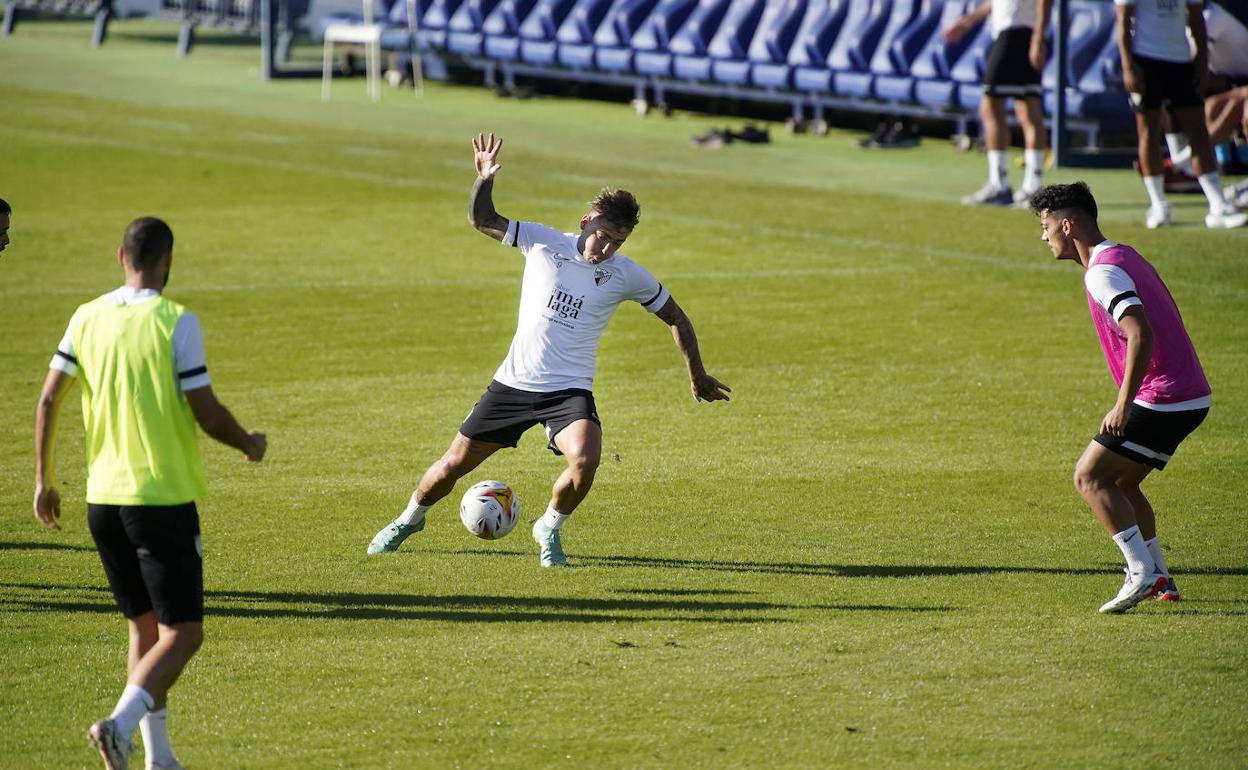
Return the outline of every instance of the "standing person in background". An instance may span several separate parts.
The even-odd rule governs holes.
[[[212,393],[198,320],[194,314],[162,295],[172,265],[173,235],[167,224],[151,216],[130,223],[117,257],[126,278],[123,286],[77,309],[54,356],[37,406],[35,430],[36,482],[33,508],[37,519],[49,529],[59,529],[61,503],[55,480],[55,429],[64,398],[75,379],[81,384],[88,470],[86,499],[88,523],[116,601],[130,628],[126,686],[111,715],[92,724],[87,734],[109,770],[128,770],[135,727],[142,729],[147,768],[180,768],[167,735],[167,693],[202,643],[203,589],[199,520],[195,501],[207,491],[197,443],[196,423],[213,438],[239,450],[256,463],[263,458],[267,446],[264,434],[246,432]]]
[[[1117,39],[1125,86],[1136,114],[1139,162],[1150,203],[1145,219],[1146,226],[1153,229],[1171,224],[1171,207],[1165,196],[1161,144],[1163,134],[1162,109],[1167,106],[1191,145],[1193,170],[1208,201],[1209,210],[1204,223],[1211,229],[1235,228],[1248,223],[1248,216],[1225,198],[1205,121],[1205,115],[1200,90],[1208,75],[1208,46],[1201,0],[1114,0],[1117,14]],[[1187,36],[1189,26],[1195,53]]]
[[[10,205],[4,199],[0,199],[0,253],[4,250],[11,241],[8,234],[11,222],[11,216],[12,210]]]
[[[1044,65],[1043,58],[1037,66],[1030,58],[1034,30],[1043,37],[1043,27],[1037,27],[1037,0],[986,0],[982,4],[956,21],[942,33],[947,42],[956,43],[991,15],[991,30],[994,39],[983,77],[983,92],[979,112],[988,162],[988,180],[980,190],[961,199],[965,205],[1013,205],[1026,209],[1031,196],[1041,187],[1047,141],[1042,104],[1041,71]],[[1006,101],[1012,98],[1024,140],[1024,179],[1016,194],[1008,182],[1008,151],[1010,144],[1010,130],[1006,116]]]

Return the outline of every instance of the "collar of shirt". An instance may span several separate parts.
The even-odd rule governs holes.
[[[131,305],[146,301],[160,295],[159,290],[148,288],[138,288],[123,286],[113,292],[113,297],[117,300],[118,304]]]
[[[1114,246],[1119,245],[1111,240],[1106,239],[1091,249],[1090,262],[1095,260],[1103,251]]]

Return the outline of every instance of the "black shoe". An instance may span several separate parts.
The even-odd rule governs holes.
[[[907,122],[897,120],[889,129],[878,145],[881,148],[897,148],[914,147],[919,144],[919,134],[916,128]]]
[[[733,141],[733,136],[731,132],[719,129],[710,129],[705,134],[691,138],[691,143],[695,146],[711,148],[716,149],[725,146]]]
[[[770,143],[769,131],[759,129],[752,125],[747,125],[740,130],[730,134],[735,139],[749,143]]]
[[[882,142],[890,131],[890,125],[886,122],[879,122],[870,136],[859,141],[859,146],[863,148],[875,148],[880,147]]]

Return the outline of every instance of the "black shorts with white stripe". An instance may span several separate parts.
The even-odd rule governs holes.
[[[1123,436],[1112,436],[1098,432],[1093,440],[1117,454],[1159,470],[1164,469],[1181,442],[1200,425],[1208,413],[1208,408],[1179,411],[1161,411],[1131,404]]]
[[[1001,32],[992,44],[985,67],[982,83],[983,92],[993,98],[1038,98],[1042,96],[1041,74],[1030,65],[1029,54],[1032,27],[1012,27]]]

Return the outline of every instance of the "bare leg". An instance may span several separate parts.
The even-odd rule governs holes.
[[[1133,463],[1134,467],[1117,480],[1117,485],[1133,508],[1136,516],[1136,521],[1145,540],[1151,540],[1157,536],[1154,512],[1149,502],[1142,492],[1140,485],[1152,469],[1148,466]]]
[[[1182,131],[1187,137],[1192,150],[1192,164],[1194,173],[1198,176],[1213,172],[1218,170],[1205,120],[1204,110],[1200,107],[1196,106],[1178,109],[1173,113],[1180,126]]]
[[[186,622],[170,626],[158,624],[158,638],[140,658],[129,669],[128,683],[143,688],[154,700],[156,710],[164,708],[167,702],[167,693],[202,644],[203,639],[202,622]]]
[[[1248,107],[1248,85],[1208,97],[1205,102],[1206,121],[1211,143],[1215,145],[1228,141],[1243,121],[1246,107]]]
[[[1030,149],[1042,150],[1047,149],[1047,135],[1044,129],[1044,116],[1040,99],[1036,97],[1030,97],[1023,99],[1014,99],[1015,114],[1022,128],[1025,148]],[[1004,110],[1002,110],[1002,122],[1004,125]]]
[[[486,459],[501,448],[503,444],[473,440],[457,433],[444,455],[425,472],[416,490],[416,500],[422,505],[432,505],[450,494],[458,480],[476,468]]]
[[[1137,148],[1141,170],[1145,177],[1159,176],[1163,174],[1160,140],[1162,136],[1161,109],[1155,109],[1136,113],[1136,120],[1138,140]],[[1193,141],[1190,134],[1189,141]]]
[[[550,505],[561,514],[570,515],[588,495],[601,459],[602,436],[600,426],[591,420],[584,419],[576,421],[559,432],[554,439],[555,444],[567,459],[567,467],[554,484]]]
[[[985,146],[987,150],[1007,150],[1009,146],[1009,132],[1005,116],[1005,99],[991,96],[986,94],[981,98],[979,113],[983,129]]]
[[[1130,499],[1118,485],[1118,479],[1137,477],[1143,479],[1139,468],[1146,467],[1113,452],[1093,440],[1088,446],[1077,462],[1074,475],[1074,484],[1079,493],[1109,534],[1113,535],[1128,529],[1139,522],[1139,516]]]

